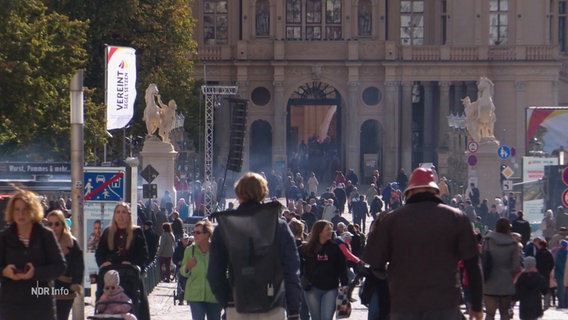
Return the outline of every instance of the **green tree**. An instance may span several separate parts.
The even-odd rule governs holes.
[[[87,25],[82,21],[70,20],[67,16],[48,11],[47,7],[40,1],[0,0],[0,6],[4,10],[0,21],[0,59],[0,158],[19,161],[69,160],[69,85],[72,75],[78,70],[82,69],[86,60],[85,42]]]
[[[33,161],[57,160],[64,161],[69,160],[69,83],[72,76],[77,70],[84,70],[85,160],[94,160],[95,151],[100,162],[105,143],[110,143],[109,153],[122,160],[122,131],[112,132],[113,139],[105,133],[106,109],[104,104],[105,74],[104,50],[106,45],[128,46],[137,49],[138,91],[134,117],[127,131],[127,135],[142,136],[146,133],[142,117],[145,106],[143,95],[148,83],[157,83],[165,100],[176,99],[179,111],[186,117],[185,127],[198,135],[199,94],[191,85],[192,58],[196,51],[196,44],[192,37],[194,22],[191,18],[190,0],[93,0],[0,0],[0,5],[3,9],[3,17],[0,21],[0,125],[0,158]]]

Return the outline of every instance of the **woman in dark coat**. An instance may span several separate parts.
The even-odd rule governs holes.
[[[542,296],[548,292],[548,287],[547,282],[543,276],[537,271],[535,257],[528,257],[524,258],[525,268],[518,278],[515,284],[516,292],[513,299],[520,301],[519,307],[520,319],[525,319],[529,320],[533,319],[537,319],[543,316]]]
[[[130,207],[126,202],[118,202],[114,209],[113,216],[109,226],[103,232],[95,254],[96,261],[99,268],[120,264],[131,264],[139,266],[143,271],[145,264],[148,259],[148,253],[147,246],[143,231],[138,227],[133,224]],[[149,319],[149,306],[146,294],[141,294],[140,309],[138,319],[143,320]],[[143,292],[143,286],[141,279],[140,284],[141,292]]]
[[[63,253],[67,264],[65,273],[57,278],[54,287],[61,290],[56,296],[57,320],[67,320],[69,316],[76,294],[81,294],[83,289],[82,285],[84,278],[84,267],[83,252],[76,239],[72,236],[68,226],[65,222],[65,217],[62,211],[58,210],[53,210],[47,216],[47,226],[53,231]]]
[[[33,320],[37,319],[48,320],[55,320],[55,304],[52,281],[65,272],[65,261],[59,246],[52,231],[41,224],[43,216],[43,209],[36,195],[32,192],[19,189],[7,205],[5,221],[10,225],[0,233],[0,268],[2,272],[0,287],[0,319],[5,320]]]

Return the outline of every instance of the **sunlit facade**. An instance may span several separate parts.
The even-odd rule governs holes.
[[[239,85],[239,96],[249,101],[243,170],[266,171],[291,165],[295,160],[293,155],[306,153],[302,141],[314,148],[312,162],[307,169],[328,170],[331,164],[344,170],[352,168],[362,177],[370,175],[371,169],[379,168],[385,181],[393,180],[401,166],[408,170],[422,162],[435,162],[441,174],[450,175],[459,166],[466,166],[463,154],[467,140],[464,133],[448,126],[448,116],[463,114],[462,98],[469,96],[474,101],[477,96],[476,81],[482,76],[488,76],[495,85],[494,101],[496,108],[495,136],[500,142],[515,148],[518,156],[525,155],[525,107],[568,103],[566,64],[567,0],[561,0],[329,0],[201,0],[193,2],[193,14],[198,21],[195,35],[199,45],[194,77],[218,85]],[[229,133],[229,113],[220,108],[216,113],[216,137],[226,137]],[[221,165],[227,156],[228,139],[216,139],[215,144],[216,162]]]

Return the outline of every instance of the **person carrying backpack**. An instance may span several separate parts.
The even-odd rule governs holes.
[[[210,254],[207,277],[213,292],[219,302],[226,308],[226,320],[243,319],[261,320],[282,319],[287,315],[287,319],[299,319],[300,296],[301,292],[299,276],[300,272],[300,262],[294,237],[286,222],[278,217],[283,207],[277,202],[263,204],[261,203],[268,194],[267,181],[259,174],[247,172],[236,182],[234,190],[240,205],[236,210],[222,212],[217,215],[218,226],[214,231],[211,239]]]

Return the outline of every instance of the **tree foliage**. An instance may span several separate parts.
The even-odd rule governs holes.
[[[0,50],[0,157],[9,155],[20,160],[69,159],[69,82],[74,72],[80,69],[84,70],[85,100],[85,128],[84,132],[86,160],[94,160],[95,152],[100,162],[104,144],[108,142],[117,157],[122,158],[123,131],[111,132],[114,138],[110,138],[105,132],[105,114],[106,108],[104,104],[105,74],[104,50],[106,45],[130,46],[136,49],[137,59],[137,96],[134,115],[126,135],[143,136],[145,132],[142,114],[145,107],[144,92],[149,83],[157,83],[164,101],[175,98],[179,111],[186,117],[186,127],[197,134],[197,119],[199,101],[196,97],[191,78],[192,60],[196,46],[192,38],[193,24],[189,0],[99,0],[95,1],[85,0],[0,0],[4,13],[3,18],[0,22]],[[34,146],[43,146],[38,159],[23,159],[22,155],[32,153]]]
[[[26,1],[10,0],[2,0],[0,5],[3,9],[3,17],[0,21],[0,93],[0,157],[21,160],[60,160],[69,158],[69,83],[72,75],[78,70],[84,67],[86,52],[84,48],[86,24],[75,20],[70,20],[67,16],[48,11],[41,1],[33,0]]]

